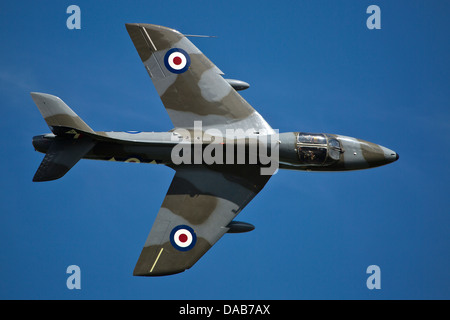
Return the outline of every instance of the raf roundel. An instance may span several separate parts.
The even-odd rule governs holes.
[[[180,225],[174,228],[173,228],[170,235],[170,239],[172,246],[176,249],[180,251],[188,251],[194,247],[197,239],[194,230],[190,227],[186,225]]]
[[[185,73],[183,72],[187,71],[190,65],[191,61],[188,53],[182,49],[178,48],[174,48],[172,49],[171,49],[165,54],[164,61],[166,67],[170,72],[178,74]]]

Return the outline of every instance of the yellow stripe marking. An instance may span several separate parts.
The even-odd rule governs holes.
[[[142,29],[143,31],[144,32],[146,36],[153,48],[156,53],[157,49],[154,44],[149,35],[147,32],[147,30],[143,27],[141,27],[141,31]]]
[[[151,273],[153,270],[160,257],[161,254],[164,248],[161,248],[161,249],[152,267],[149,272]]]

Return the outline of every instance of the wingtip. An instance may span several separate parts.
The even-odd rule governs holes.
[[[125,23],[125,28],[126,26],[127,30],[137,27],[144,27],[148,29],[154,29],[165,30],[178,33],[181,34],[178,30],[164,26],[160,25],[143,23]]]
[[[44,93],[36,92],[30,92],[30,95],[33,99],[42,95]]]
[[[59,97],[51,94],[39,92],[30,92],[30,94],[33,99],[39,97],[41,97],[50,98],[62,100]]]
[[[133,272],[133,276],[153,277],[160,277],[172,275],[184,272],[187,269],[183,269],[183,270],[170,271],[162,272],[143,272],[135,271]]]

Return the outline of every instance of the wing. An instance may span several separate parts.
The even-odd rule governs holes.
[[[220,129],[234,128],[244,129],[267,130],[270,134],[273,130],[267,123],[230,85],[222,76],[222,72],[194,45],[184,35],[177,31],[166,27],[148,24],[126,24],[127,30],[175,127],[188,128],[193,127],[194,121],[202,121],[202,126]]]
[[[188,167],[178,166],[174,177],[135,267],[133,275],[140,276],[156,276],[167,275],[181,272],[191,267],[229,230],[228,225],[237,215],[256,195],[264,186],[269,179],[270,175],[260,175],[258,166],[231,165],[211,166],[194,165]]]

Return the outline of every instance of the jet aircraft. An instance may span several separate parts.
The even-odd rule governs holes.
[[[278,133],[264,119],[237,91],[246,89],[250,86],[243,81],[224,78],[221,70],[215,65],[183,34],[173,29],[162,26],[147,24],[126,24],[127,31],[175,128],[166,132],[96,132],[89,126],[59,98],[49,94],[32,92],[31,96],[52,132],[48,134],[34,136],[32,142],[36,151],[43,152],[45,156],[32,181],[47,181],[61,178],[81,159],[163,164],[175,170],[175,174],[136,264],[133,275],[140,276],[158,276],[179,273],[191,267],[226,233],[248,232],[255,228],[251,224],[233,220],[262,189],[274,172],[263,174],[262,170],[270,165],[263,157],[250,160],[252,141],[259,153],[263,148],[267,153],[265,158],[276,155],[276,168],[313,171],[341,171],[371,168],[395,162],[399,157],[397,153],[385,147],[359,139],[336,134],[293,132]],[[215,161],[207,161],[207,157],[196,158],[199,149],[201,154],[214,144],[214,152],[208,153]],[[244,160],[239,162],[238,145],[243,145]],[[230,132],[240,132],[230,137]]]

